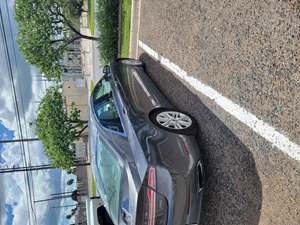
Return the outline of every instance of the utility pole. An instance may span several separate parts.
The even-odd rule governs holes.
[[[62,195],[73,193],[73,191],[71,191],[67,192],[57,193],[51,194],[51,196]]]
[[[64,196],[60,196],[52,198],[39,200],[35,200],[34,203],[36,203],[48,201],[60,199],[66,198],[70,198],[73,196],[71,195],[66,195]]]
[[[62,206],[50,207],[54,209],[59,208],[63,208],[74,207],[78,206],[78,204],[75,204],[71,205],[66,205]]]
[[[36,138],[29,138],[25,139],[20,139],[6,140],[0,140],[0,143],[10,143],[25,142],[40,141],[40,139]]]
[[[54,167],[50,164],[46,164],[44,165],[32,166],[24,167],[6,168],[4,168],[0,169],[0,174],[5,173],[13,173],[18,172],[35,171],[41,170],[54,169],[60,169]],[[84,163],[77,163],[72,166],[76,167],[84,166],[88,166],[91,164],[88,162]]]
[[[72,198],[73,195],[74,197],[74,192],[76,197],[77,196],[81,196],[85,194],[80,194],[76,193],[76,191],[73,191],[73,193],[68,195],[57,196],[50,198],[46,199],[36,200],[33,202],[36,203],[50,201],[60,199],[68,198]]]

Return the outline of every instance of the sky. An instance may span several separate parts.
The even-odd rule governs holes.
[[[45,82],[38,70],[33,66],[27,63],[19,51],[16,40],[17,32],[17,25],[14,19],[14,13],[13,8],[14,0],[0,0],[1,17],[0,20],[0,121],[0,140],[8,139],[31,138],[36,136],[34,127],[34,123],[36,116],[37,107],[49,83]],[[74,177],[60,170],[50,170],[34,171],[27,176],[23,173],[0,174],[0,225],[66,225],[72,222],[66,220],[65,215],[71,210],[67,208],[61,209],[56,209],[50,208],[61,205],[74,204],[71,200],[45,202],[35,204],[31,207],[27,200],[31,197],[31,201],[49,198],[51,194],[72,190],[76,187],[65,185],[68,180]],[[44,153],[42,143],[36,142],[24,143],[23,147],[20,143],[14,143],[0,144],[0,168],[6,168],[24,166],[25,159],[29,165],[38,165],[50,163]],[[16,100],[14,97],[12,86],[12,82],[14,83]],[[17,107],[19,110],[19,121],[17,114]]]

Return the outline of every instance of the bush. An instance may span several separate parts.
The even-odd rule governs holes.
[[[97,0],[97,19],[100,33],[99,50],[100,50],[101,62],[102,64],[106,64],[110,62],[117,57],[118,51],[118,22],[119,0]]]

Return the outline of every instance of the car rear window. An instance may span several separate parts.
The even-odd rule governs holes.
[[[109,213],[114,224],[118,224],[119,206],[120,186],[122,171],[116,156],[108,146],[102,140],[98,138],[97,140],[96,155],[96,183],[102,199],[105,204]]]

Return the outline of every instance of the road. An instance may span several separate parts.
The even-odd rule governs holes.
[[[175,106],[190,113],[197,119],[201,130],[198,140],[204,155],[208,178],[207,190],[205,197],[203,224],[270,225],[300,225],[300,165],[299,161],[300,127],[300,73],[299,69],[300,55],[300,1],[263,1],[229,0],[225,1],[165,0],[141,1],[138,38],[140,42],[138,56],[145,61],[147,70],[153,80]],[[219,102],[204,91],[199,91],[193,83],[199,83],[216,96],[216,92],[224,102]],[[254,126],[249,124],[245,115],[256,119]],[[237,110],[232,110],[231,105],[238,106]],[[185,72],[190,77],[184,81]]]

